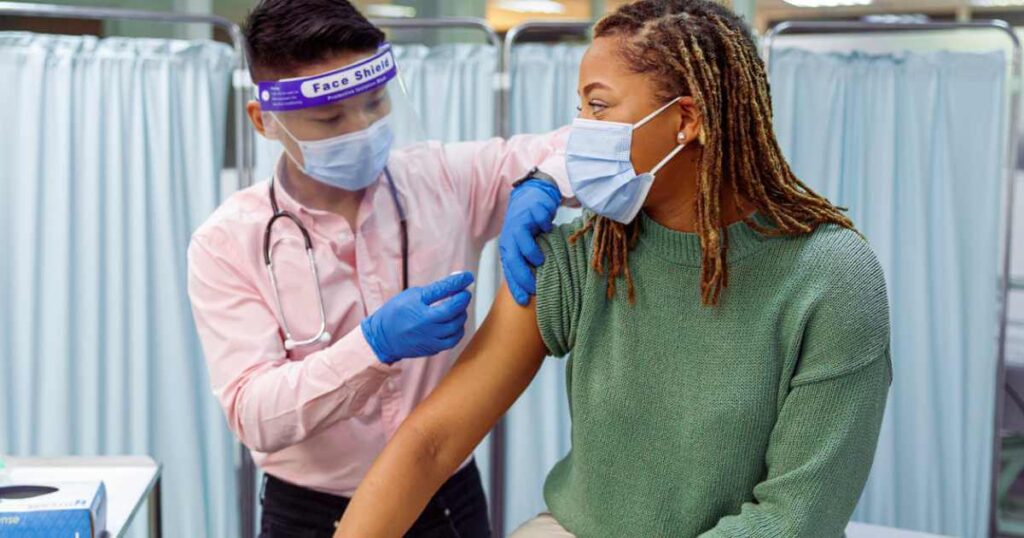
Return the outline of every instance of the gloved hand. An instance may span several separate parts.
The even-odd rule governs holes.
[[[520,184],[513,189],[498,244],[503,272],[510,291],[515,301],[524,307],[536,292],[536,282],[531,266],[538,267],[543,263],[544,257],[535,239],[537,235],[551,231],[555,214],[561,202],[561,194],[556,186],[542,180],[530,179]]]
[[[391,364],[405,358],[429,356],[455,347],[464,336],[464,326],[468,316],[467,309],[471,300],[471,294],[466,288],[475,281],[472,272],[460,272],[423,287],[410,288],[393,297],[375,312],[363,320],[361,325],[365,338],[382,363]]]

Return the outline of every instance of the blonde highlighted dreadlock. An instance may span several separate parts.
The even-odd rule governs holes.
[[[720,196],[723,180],[728,181],[738,206],[741,199],[753,204],[774,225],[767,229],[748,219],[747,224],[764,235],[807,235],[823,223],[833,223],[852,229],[854,224],[836,207],[802,183],[791,170],[774,138],[770,92],[766,71],[754,41],[742,20],[728,9],[708,0],[642,0],[623,6],[597,23],[594,37],[622,37],[625,45],[621,52],[636,73],[652,73],[658,85],[658,98],[663,102],[683,94],[692,97],[703,118],[703,151],[698,164],[697,230],[702,250],[700,294],[704,305],[715,305],[728,282],[727,265],[728,236],[721,219]],[[594,231],[592,267],[600,274],[608,273],[607,298],[614,298],[617,278],[625,276],[629,301],[634,302],[634,286],[628,263],[628,252],[634,247],[639,235],[639,222],[624,225],[600,216],[590,216],[584,226],[569,238],[573,243],[589,231]]]

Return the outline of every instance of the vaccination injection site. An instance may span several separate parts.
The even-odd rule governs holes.
[[[0,538],[1024,538],[1024,0],[0,0]]]

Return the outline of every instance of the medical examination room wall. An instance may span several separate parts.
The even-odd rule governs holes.
[[[10,262],[0,265],[0,450],[16,454],[149,453],[165,463],[165,529],[168,536],[234,536],[238,525],[231,454],[234,444],[209,388],[185,293],[184,251],[191,231],[217,206],[231,56],[224,46],[203,43],[0,34],[0,76],[15,83],[1,87],[3,125],[18,130],[13,144],[0,144],[0,247]],[[832,56],[794,52],[778,55],[773,74],[780,141],[803,179],[850,209],[885,265],[893,307],[895,381],[874,472],[856,518],[961,536],[983,535],[990,445],[999,181],[1002,127],[1000,57],[979,55]],[[484,45],[401,46],[395,51],[430,137],[449,141],[487,137],[494,133],[494,49]],[[569,425],[562,360],[550,359],[507,418],[506,530],[543,510],[542,484],[548,470],[569,449]],[[576,73],[583,45],[519,45],[514,53],[511,103],[513,132],[543,132],[565,124],[575,115]],[[482,261],[477,288],[479,320],[493,295],[499,275],[492,246]],[[267,178],[280,146],[259,142],[257,180]],[[488,463],[484,446],[477,454],[486,477]],[[562,221],[579,213],[563,210]]]
[[[223,158],[229,81],[235,58],[227,46],[210,42],[0,33],[0,123],[5,131],[0,149],[0,324],[0,450],[8,454],[42,456],[117,454],[149,454],[163,463],[164,535],[225,537],[237,535],[237,508],[233,469],[233,441],[209,385],[186,294],[185,252],[191,233],[219,203],[217,184]]]

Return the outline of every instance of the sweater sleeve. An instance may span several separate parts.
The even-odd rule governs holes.
[[[574,346],[583,294],[582,287],[587,275],[588,266],[587,245],[590,239],[590,234],[571,244],[569,238],[582,224],[582,217],[574,222],[557,227],[551,232],[537,239],[546,260],[537,270],[536,317],[541,336],[550,354],[557,357],[562,357],[568,354]]]
[[[743,504],[738,514],[725,516],[699,538],[841,537],[862,492],[872,464],[891,379],[888,308],[884,276],[868,246],[853,244],[849,254],[817,270],[825,276],[818,299],[809,310],[797,363],[770,437],[765,458],[767,473],[763,481],[754,487],[751,501]]]
[[[699,538],[748,538],[841,537],[859,498],[872,463],[889,385],[889,355],[887,350],[857,370],[838,377],[794,387],[787,398],[772,434],[766,457],[768,468],[767,477],[753,489],[754,500],[743,504],[739,514],[722,517],[714,528],[703,534]]]

